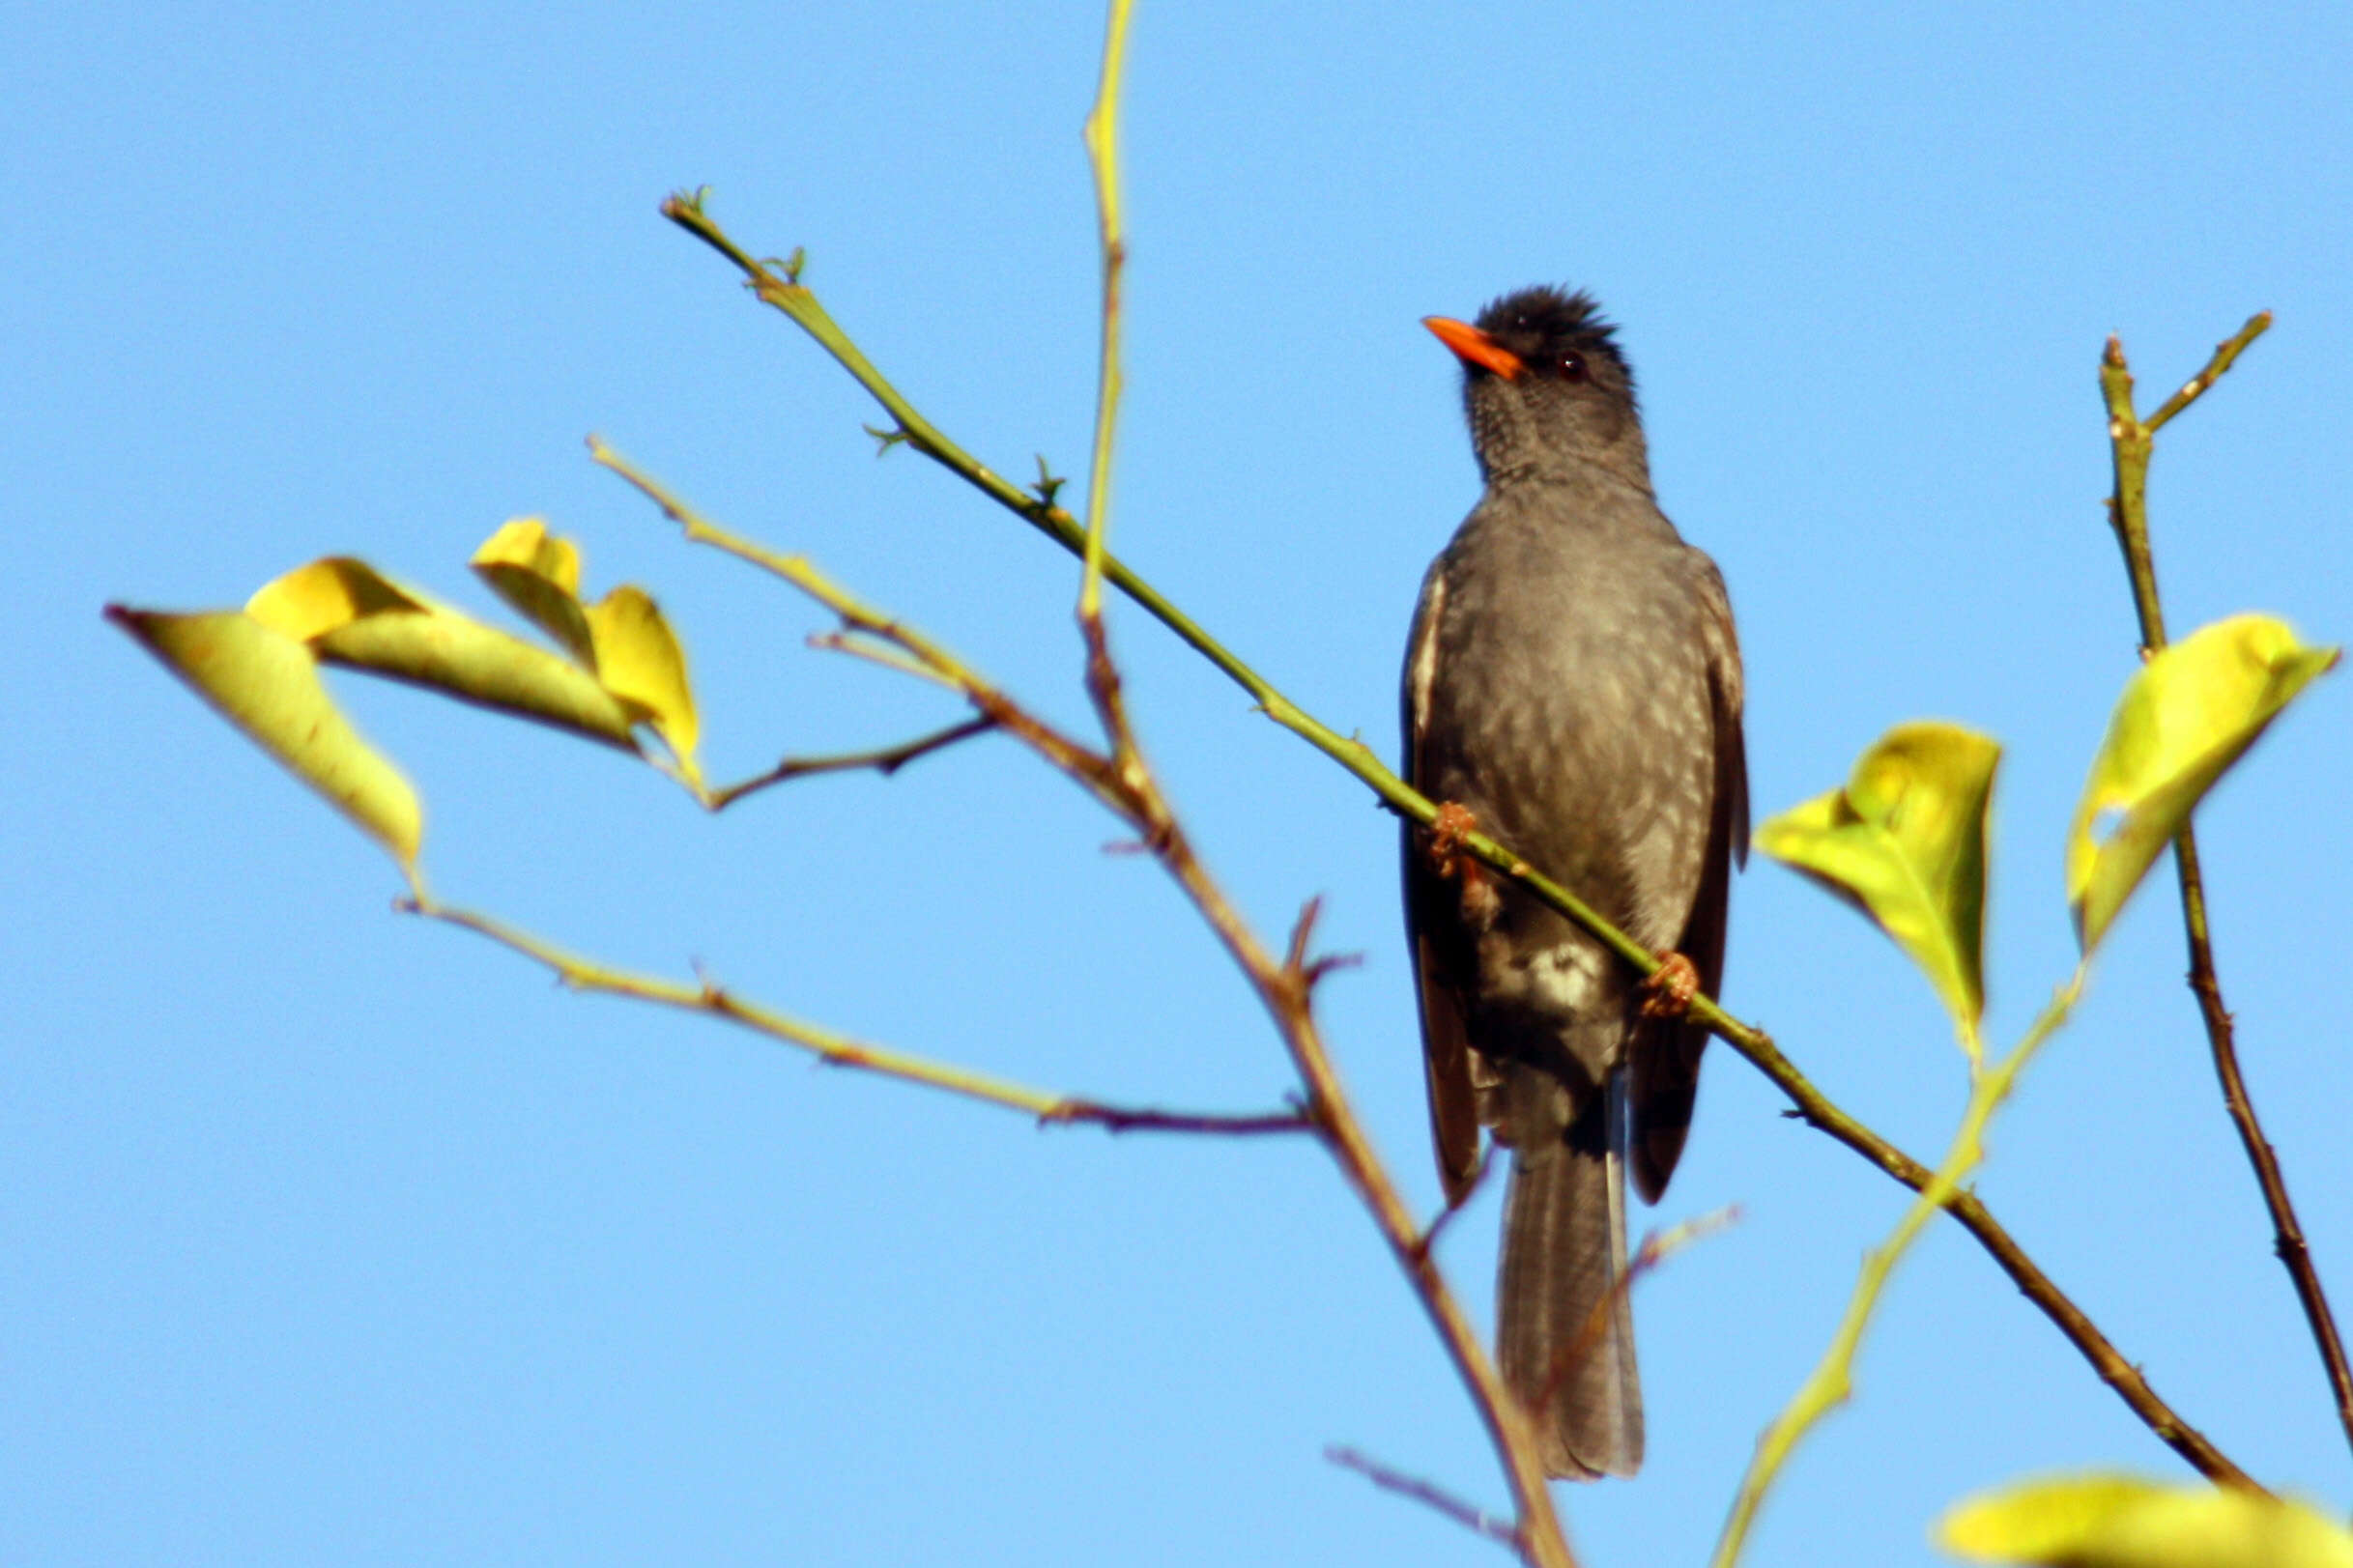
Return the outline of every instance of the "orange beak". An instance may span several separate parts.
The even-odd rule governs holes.
[[[1424,319],[1422,324],[1465,363],[1485,369],[1506,380],[1515,380],[1526,370],[1525,362],[1515,355],[1504,348],[1489,334],[1468,324],[1452,319],[1433,316]]]

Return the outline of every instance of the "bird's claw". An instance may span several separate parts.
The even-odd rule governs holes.
[[[1465,857],[1463,840],[1477,830],[1478,824],[1475,814],[1456,801],[1440,803],[1430,825],[1427,852],[1434,870],[1441,878],[1449,880],[1476,873],[1476,863]]]
[[[1680,1019],[1686,1014],[1693,999],[1699,992],[1699,974],[1691,959],[1679,953],[1671,952],[1662,955],[1658,966],[1642,984],[1642,1013],[1647,1018]]]

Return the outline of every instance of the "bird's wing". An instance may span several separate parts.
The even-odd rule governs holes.
[[[1473,1186],[1479,1166],[1479,1124],[1471,1052],[1460,998],[1440,975],[1429,933],[1439,901],[1449,897],[1444,885],[1424,862],[1424,834],[1409,821],[1402,834],[1409,942],[1419,995],[1432,1131],[1442,1183],[1449,1205],[1461,1201]],[[1437,674],[1439,626],[1446,589],[1442,558],[1425,580],[1409,643],[1402,697],[1406,782],[1418,790],[1425,791],[1431,773],[1425,755],[1431,689]]]
[[[1700,598],[1709,688],[1713,771],[1709,832],[1699,890],[1676,950],[1693,961],[1703,994],[1718,997],[1724,963],[1729,885],[1734,864],[1744,864],[1749,834],[1743,723],[1743,675],[1728,594],[1716,567],[1701,556]],[[1630,1160],[1637,1189],[1653,1203],[1664,1191],[1682,1151],[1693,1112],[1700,1060],[1709,1033],[1703,1024],[1661,1020],[1645,1023],[1630,1051]]]

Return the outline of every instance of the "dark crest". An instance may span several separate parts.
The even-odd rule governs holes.
[[[1600,315],[1598,304],[1588,293],[1536,285],[1497,299],[1483,309],[1474,324],[1542,375],[1568,356],[1579,356],[1600,381],[1620,388],[1630,404],[1634,398],[1634,373],[1615,340],[1615,327]]]

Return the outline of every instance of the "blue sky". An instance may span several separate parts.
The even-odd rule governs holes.
[[[1500,1505],[1493,1462],[1395,1270],[1314,1149],[1055,1131],[931,1093],[833,1072],[718,1026],[563,993],[508,955],[389,913],[389,866],[99,621],[103,601],[222,607],[310,556],[347,551],[490,614],[464,558],[504,518],[539,512],[585,543],[591,587],[646,584],[689,641],[715,773],[903,737],[956,717],[940,696],[802,645],[819,614],[674,533],[583,453],[595,430],[721,519],[814,558],[1058,715],[1080,718],[1067,558],[915,457],[874,458],[863,395],[654,208],[685,185],[754,252],[809,249],[808,281],[920,408],[1000,470],[1081,471],[1094,385],[1092,214],[1079,138],[1101,35],[1093,8],[405,8],[87,7],[12,11],[0,141],[16,605],[5,634],[24,692],[0,766],[11,920],[0,1142],[0,1554],[18,1562],[1498,1562],[1493,1547],[1323,1461],[1336,1441]],[[2014,1038],[2073,959],[2057,871],[2064,824],[2136,640],[2112,542],[2096,354],[2121,330],[2151,407],[2256,308],[2279,325],[2159,446],[2151,504],[2174,626],[2264,608],[2331,641],[2353,634],[2345,364],[2353,361],[2353,17],[2332,7],[1567,8],[1146,5],[1134,25],[1127,129],[1132,325],[1116,548],[1313,713],[1392,749],[1395,673],[1419,574],[1477,495],[1449,358],[1416,324],[1535,280],[1589,285],[1619,320],[1641,380],[1661,501],[1731,581],[1748,662],[1754,796],[1766,813],[1828,787],[1887,725],[1947,716],[2004,740],[1989,954],[1994,1039]],[[730,985],[855,1036],[1105,1099],[1253,1111],[1289,1087],[1273,1037],[1196,923],[1085,798],[1005,743],[986,740],[896,776],[809,781],[713,820],[610,753],[393,689],[343,681],[350,708],[424,791],[436,891],[614,961]],[[2114,934],[2086,1002],[1995,1128],[1984,1197],[2178,1410],[2259,1477],[2347,1506],[2353,1468],[2206,1062],[2163,871]],[[1587,1562],[1695,1561],[1712,1539],[1752,1441],[1825,1344],[1859,1260],[1905,1201],[1720,1045],[1662,1222],[1738,1204],[1745,1219],[1647,1280],[1637,1299],[1651,1454],[1640,1480],[1560,1494]],[[2018,1473],[2097,1466],[2183,1474],[1966,1237],[1941,1224],[1899,1275],[1857,1383],[1769,1502],[1749,1561],[1913,1563],[1944,1503]],[[1321,893],[1326,943],[1365,956],[1322,991],[1323,1022],[1378,1143],[1421,1204],[1435,1203],[1387,816],[1141,615],[1114,618],[1143,737],[1211,862],[1267,931]],[[2348,712],[2340,674],[2294,710],[2201,814],[2223,975],[2254,1088],[2326,1279],[2353,1311],[2353,1064],[2341,1047]],[[1762,861],[1736,889],[1728,997],[1847,1107],[1923,1158],[1942,1149],[1966,1089],[1932,993],[1860,920]],[[1494,1196],[1448,1237],[1445,1263],[1485,1316]]]

